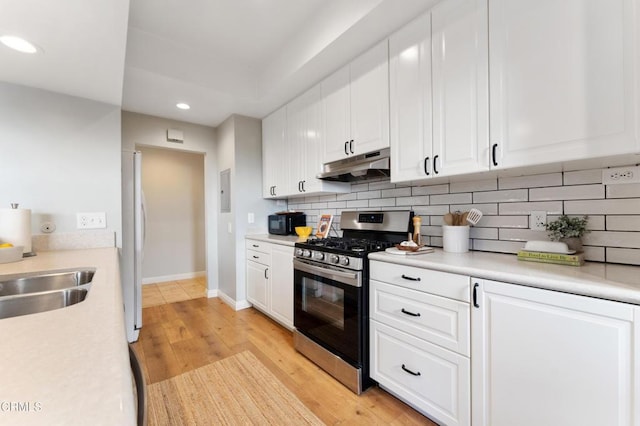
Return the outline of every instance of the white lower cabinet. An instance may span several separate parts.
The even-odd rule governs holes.
[[[472,280],[475,297],[472,312],[472,364],[473,402],[472,415],[473,425],[509,426],[570,425],[640,425],[640,374],[636,360],[640,355],[640,306],[485,280]]]
[[[246,286],[247,300],[256,308],[280,323],[288,329],[293,329],[293,256],[294,248],[290,246],[246,239]]]
[[[470,425],[470,334],[469,277],[372,260],[370,264],[370,375],[380,386],[439,423],[447,425]]]

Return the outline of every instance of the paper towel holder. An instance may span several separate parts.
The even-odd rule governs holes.
[[[18,209],[19,203],[10,203],[12,209]]]

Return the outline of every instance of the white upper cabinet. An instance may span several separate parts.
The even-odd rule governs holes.
[[[438,4],[432,10],[401,29],[390,38],[390,80],[392,181],[396,182],[481,171],[489,169],[488,108],[488,79],[487,6],[486,0],[448,0]]]
[[[388,44],[385,40],[330,76],[321,83],[324,139],[324,161],[328,162],[388,147],[389,143],[389,117]]]
[[[390,151],[392,164],[391,173],[391,181],[405,181],[427,177],[431,174],[432,146],[431,80],[431,17],[428,13],[411,22],[389,38],[390,61]]]
[[[638,137],[638,95],[638,36],[635,27],[638,5],[632,0],[586,1],[582,0],[490,0],[489,9],[491,145],[496,157],[492,158],[493,168],[503,168],[637,152],[640,148]]]
[[[263,166],[263,198],[269,198],[284,197],[288,191],[289,180],[287,170],[285,167],[284,155],[287,149],[286,129],[287,123],[286,108],[283,107],[271,114],[262,121],[262,144]]]
[[[322,123],[322,109],[320,85],[316,85],[286,105],[287,115],[287,146],[289,150],[282,155],[286,162],[284,167],[289,169],[289,178],[287,194],[292,196],[316,194],[324,192],[349,192],[351,185],[344,183],[323,181],[316,178],[317,174],[321,173],[323,164]]]
[[[489,169],[488,63],[487,8],[487,0],[447,0],[435,6],[432,10],[432,67],[433,89],[433,161],[434,175],[454,175]]]

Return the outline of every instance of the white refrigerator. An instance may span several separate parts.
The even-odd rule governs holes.
[[[137,151],[122,151],[122,248],[120,254],[120,266],[122,290],[123,294],[126,331],[128,341],[133,342],[138,339],[139,331],[142,326],[142,265],[144,238],[145,215],[144,208],[144,198],[142,190],[141,169],[142,153]]]

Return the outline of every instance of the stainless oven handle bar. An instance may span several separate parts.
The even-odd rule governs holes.
[[[360,272],[345,272],[332,269],[329,267],[315,265],[298,259],[294,259],[294,269],[302,271],[345,284],[355,287],[362,287],[362,283],[360,279]]]

